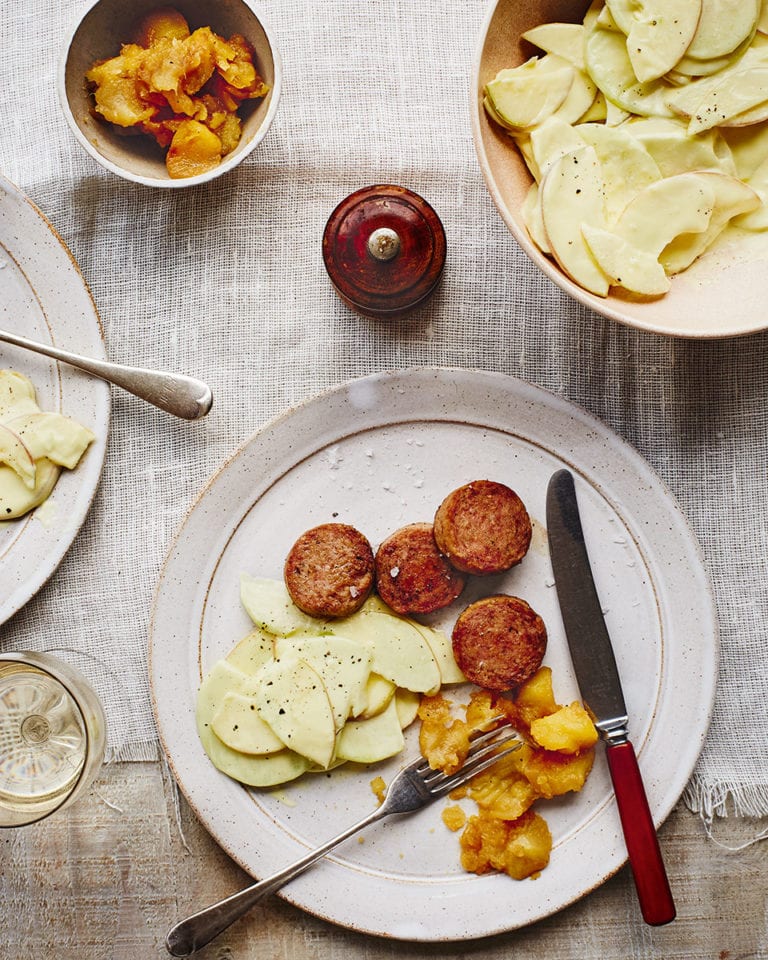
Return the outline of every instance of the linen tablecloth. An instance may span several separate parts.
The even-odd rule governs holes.
[[[768,545],[766,497],[768,463],[767,334],[708,343],[674,340],[622,327],[577,305],[537,271],[505,228],[487,192],[474,154],[469,123],[471,64],[486,8],[484,0],[325,0],[264,0],[261,8],[282,55],[286,79],[278,116],[262,145],[235,171],[200,188],[162,191],[137,187],[106,172],[83,153],[66,125],[57,102],[55,76],[64,36],[82,6],[74,0],[2,3],[0,172],[29,195],[58,229],[82,268],[103,320],[108,353],[116,361],[193,373],[212,384],[216,398],[212,414],[202,423],[182,423],[115,391],[112,429],[103,479],[86,524],[54,577],[12,620],[0,627],[0,648],[50,649],[79,666],[93,681],[108,710],[110,759],[149,759],[158,751],[147,681],[147,632],[153,589],[172,536],[207,478],[256,430],[290,405],[345,380],[380,370],[429,365],[481,368],[522,377],[588,409],[637,448],[676,495],[703,547],[714,585],[721,624],[722,660],[713,723],[686,798],[709,819],[714,813],[768,814]],[[361,318],[342,305],[327,280],[320,247],[323,226],[337,202],[362,185],[396,183],[422,194],[443,218],[449,252],[444,278],[433,300],[414,317],[390,325]]]

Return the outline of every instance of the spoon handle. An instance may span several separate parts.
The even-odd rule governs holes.
[[[113,384],[171,414],[187,420],[196,420],[206,415],[212,407],[212,394],[210,388],[202,381],[183,375],[128,366],[86,357],[0,330],[0,340],[67,363],[99,378]]]

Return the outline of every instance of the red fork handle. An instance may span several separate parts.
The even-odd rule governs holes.
[[[630,741],[607,746],[606,754],[639,902],[644,920],[650,925],[658,926],[671,922],[675,917],[676,911],[634,749]]]

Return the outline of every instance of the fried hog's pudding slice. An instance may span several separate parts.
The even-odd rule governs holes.
[[[532,528],[530,518],[523,502],[515,492],[503,484],[488,480],[477,480],[456,489],[445,498],[436,512],[434,523],[434,535],[438,548],[450,561],[453,566],[469,574],[484,575],[501,572],[519,563],[528,551],[531,542]]]
[[[380,597],[391,609],[401,614],[421,613],[426,614],[449,605],[461,594],[466,582],[466,576],[456,569],[440,552],[435,542],[432,525],[428,523],[414,523],[401,528],[384,540],[376,553],[375,566],[376,585]]]
[[[284,577],[287,589],[295,605],[311,616],[323,618],[340,618],[353,614],[363,605],[373,586],[374,559],[372,548],[363,534],[349,524],[327,523],[308,530],[297,539],[289,553],[284,565]]]
[[[498,692],[504,692],[525,682],[534,675],[541,665],[546,650],[547,634],[543,620],[523,599],[506,595],[493,595],[476,601],[464,610],[457,619],[452,635],[452,644],[455,659],[467,679],[481,687]]]

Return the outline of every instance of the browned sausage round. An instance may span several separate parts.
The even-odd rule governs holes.
[[[294,603],[304,612],[317,617],[342,617],[350,615],[360,608],[372,589],[374,564],[373,551],[366,537],[352,526],[339,523],[327,523],[308,530],[297,539],[289,553],[284,566],[284,577],[287,589]]]
[[[466,577],[454,568],[440,553],[435,543],[431,523],[414,523],[399,529],[389,536],[380,546],[376,554],[375,563],[377,589],[381,599],[397,613],[428,613],[448,605],[458,597],[465,585]]]
[[[501,693],[525,682],[538,670],[544,657],[547,641],[546,627],[540,616],[522,599],[505,595],[493,595],[474,602],[461,613],[456,622],[452,635],[453,652],[458,665],[468,679],[479,686]]]
[[[508,487],[495,481],[477,480],[456,489],[445,498],[436,513],[434,524],[434,536],[439,549],[455,567],[469,574],[484,575],[501,572],[520,562],[530,547],[532,530],[529,515],[520,497]]]

